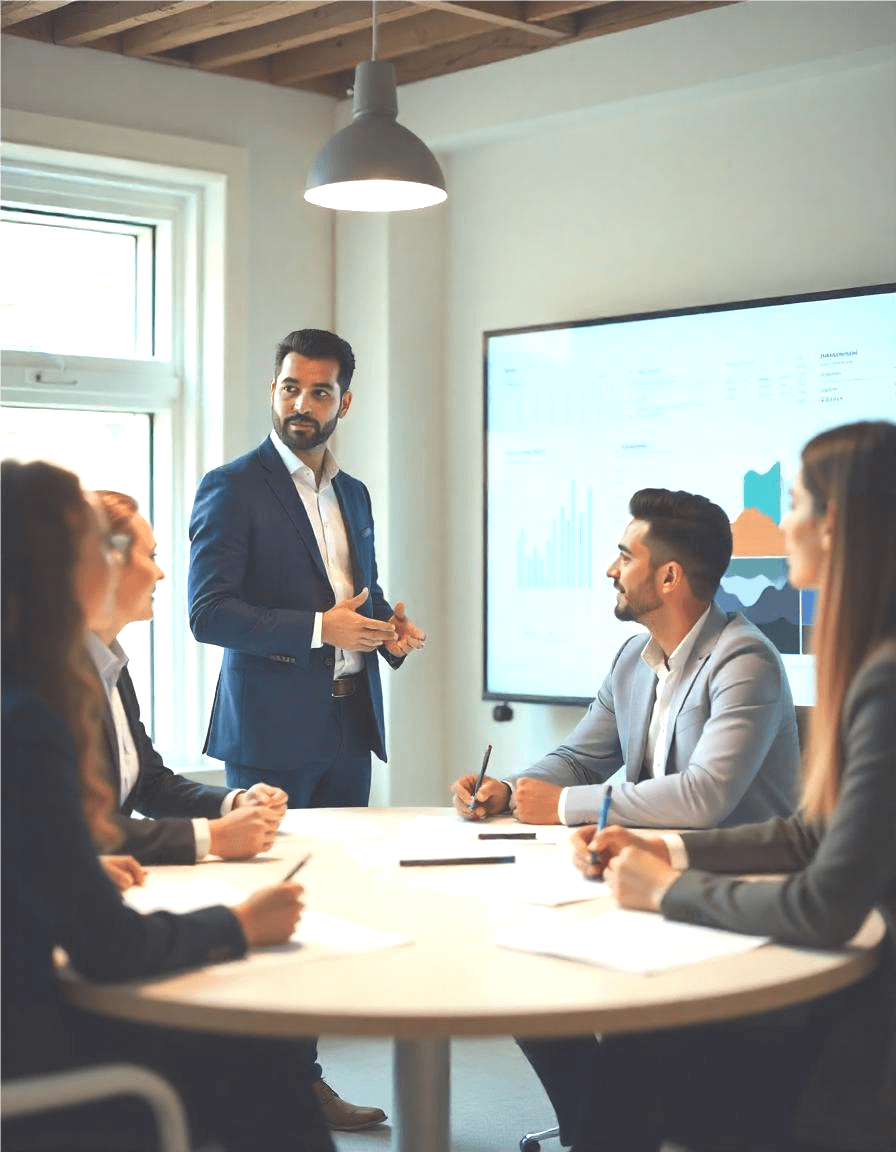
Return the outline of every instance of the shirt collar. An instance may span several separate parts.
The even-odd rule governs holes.
[[[128,662],[128,657],[116,639],[107,647],[94,632],[88,632],[87,637],[89,653],[106,691],[107,695],[111,695],[117,684],[121,672]]]
[[[313,481],[313,471],[297,457],[272,429],[270,436],[271,442],[292,477],[298,472],[304,479],[311,475]],[[326,448],[324,457],[320,488],[324,488],[340,470],[338,463],[329,448]]]
[[[641,654],[641,659],[658,675],[663,671],[675,672],[681,669],[689,658],[695,644],[698,635],[712,608],[712,602],[698,619],[676,648],[667,659],[660,646],[652,636]]]

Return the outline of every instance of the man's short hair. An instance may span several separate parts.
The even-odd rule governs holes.
[[[342,395],[349,388],[355,368],[355,359],[351,346],[336,334],[325,330],[310,329],[292,331],[278,344],[275,361],[274,378],[278,377],[282,369],[284,359],[292,352],[310,359],[332,359],[339,363],[338,383]]]
[[[731,525],[723,509],[703,496],[681,491],[652,488],[646,488],[635,492],[630,501],[629,510],[633,518],[646,522],[649,527],[644,540],[655,566],[674,560],[682,566],[694,597],[707,603],[714,597],[722,577],[729,564],[733,547]]]

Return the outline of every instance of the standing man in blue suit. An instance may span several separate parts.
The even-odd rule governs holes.
[[[261,781],[286,790],[290,807],[362,806],[368,804],[372,752],[386,760],[385,733],[378,653],[394,668],[425,642],[425,633],[408,618],[400,601],[392,609],[378,584],[371,502],[366,486],[341,470],[327,445],[339,422],[349,412],[355,359],[350,344],[331,332],[309,329],[291,332],[277,348],[271,391],[273,431],[256,450],[205,475],[198,489],[191,519],[190,624],[197,641],[222,646],[224,655],[204,751],[225,762],[228,787],[245,789]],[[332,1128],[361,1128],[385,1118],[380,1109],[357,1109],[329,1096],[321,1100]]]

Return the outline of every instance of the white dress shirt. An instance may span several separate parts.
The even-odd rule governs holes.
[[[332,484],[333,477],[341,470],[328,447],[325,452],[320,487],[316,483],[314,471],[302,462],[272,430],[270,439],[289,472],[310,521],[325,569],[337,603],[355,595],[349,539],[336,492]],[[363,672],[364,665],[362,653],[336,647],[334,679]],[[316,612],[311,644],[312,648],[322,647],[322,612]]]
[[[667,658],[652,635],[640,657],[654,672],[657,678],[653,705],[649,724],[643,769],[644,773],[655,778],[665,775],[666,759],[666,742],[669,707],[700,630],[705,622],[710,610],[710,605]],[[564,788],[561,792],[558,803],[558,817],[561,824],[566,824],[566,801],[569,788]]]
[[[120,695],[118,684],[120,675],[128,661],[128,657],[116,639],[107,647],[94,633],[88,632],[88,647],[90,655],[104,688],[112,716],[118,748],[120,775],[119,805],[123,806],[138,779],[140,767],[138,753]],[[196,860],[200,860],[209,853],[211,840],[208,818],[191,818],[194,835]],[[232,809],[235,798],[241,790],[237,789],[230,792],[224,799],[221,806],[221,814],[225,815]]]

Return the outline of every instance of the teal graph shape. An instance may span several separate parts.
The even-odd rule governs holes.
[[[776,462],[766,473],[760,474],[755,471],[748,471],[744,477],[744,507],[757,509],[779,525],[781,518],[781,462]]]

